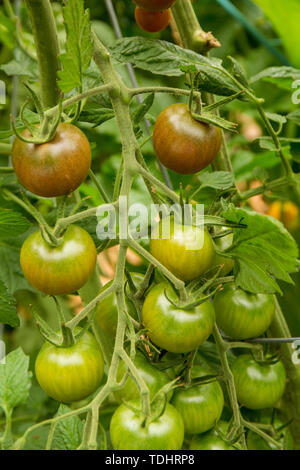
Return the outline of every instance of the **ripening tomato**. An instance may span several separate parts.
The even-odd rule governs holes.
[[[215,426],[221,417],[224,405],[224,398],[221,386],[216,380],[210,383],[195,385],[187,387],[181,387],[176,389],[172,399],[172,403],[183,418],[185,432],[188,434],[199,434],[207,431]],[[212,373],[208,370],[200,366],[194,366],[192,370],[192,378],[199,378]]]
[[[172,405],[167,404],[161,416],[149,422],[145,422],[145,416],[139,411],[140,407],[140,400],[128,402],[132,406],[138,410],[134,411],[125,404],[120,405],[115,412],[111,420],[110,429],[111,440],[114,450],[180,450],[182,446],[184,434],[184,428],[181,416]]]
[[[192,280],[200,276],[212,267],[215,254],[214,247],[211,237],[206,229],[187,225],[183,226],[174,221],[174,217],[166,217],[153,229],[150,242],[150,250],[152,255],[163,265],[177,277],[184,281]],[[165,227],[170,227],[169,231],[165,232]]]
[[[149,362],[143,355],[144,354],[138,352],[135,357],[134,363],[141,376],[150,390],[150,397],[153,398],[158,391],[165,385],[170,381],[167,375],[162,371],[161,371]],[[137,385],[133,379],[133,378],[129,376],[123,388],[113,393],[115,397],[118,402],[135,400],[139,398],[140,394]],[[117,377],[118,383],[122,378],[126,370],[126,367],[123,361],[121,361],[118,368]]]
[[[272,407],[277,403],[282,396],[284,392],[286,381],[286,375],[284,367],[281,361],[269,364],[257,362],[250,354],[245,354],[238,357],[234,362],[232,366],[232,371],[234,378],[238,400],[241,405],[254,410]]]
[[[58,127],[54,138],[49,142],[42,144],[27,143],[16,138],[13,145],[12,154],[12,163],[16,174],[23,186],[34,194],[45,197],[55,197],[69,194],[80,186],[86,177],[90,168],[91,160],[91,151],[89,143],[83,132],[74,125],[67,123],[61,123]],[[27,129],[21,134],[26,138],[30,138],[31,134]]]
[[[96,320],[105,333],[109,334],[110,336],[115,337],[116,332],[117,328],[118,316],[118,310],[116,297],[115,293],[111,293],[111,294],[102,300],[97,306],[95,316]],[[129,314],[135,319],[137,320],[137,313],[135,308],[130,300],[126,295],[126,303]],[[131,273],[132,280],[137,287],[143,279],[143,275],[138,273]],[[111,281],[105,285],[104,289],[108,288],[112,285],[113,281]],[[126,288],[129,290],[129,287]]]
[[[151,340],[159,347],[173,353],[183,353],[193,351],[209,337],[212,332],[215,317],[214,310],[212,303],[208,300],[197,306],[190,309],[175,307],[168,298],[175,302],[180,302],[170,283],[164,282],[153,287],[146,297],[142,310],[142,320],[145,327],[149,330],[148,334]]]
[[[153,138],[153,143],[156,154],[163,165],[179,174],[192,174],[196,173],[210,165],[220,150],[222,139],[222,134],[220,129],[212,125],[197,121],[192,116],[187,106],[182,103],[178,103],[169,106],[161,112],[155,124]]]
[[[153,11],[148,11],[138,7],[136,7],[135,12],[135,18],[138,25],[141,29],[147,32],[152,33],[156,33],[162,31],[167,28],[170,22],[171,18],[171,14],[169,9],[162,11],[155,12]]]
[[[138,6],[139,7],[149,11],[162,11],[167,9],[172,6],[175,2],[177,0],[134,0],[134,1]]]
[[[35,365],[35,369],[36,377],[41,387],[49,396],[58,401],[64,403],[69,403],[81,400],[93,393],[99,386],[103,376],[104,364],[101,350],[96,340],[90,332],[86,332],[73,346],[67,348],[57,347],[47,342],[45,342],[38,354]]]
[[[25,277],[32,286],[44,293],[51,295],[70,294],[81,288],[88,280],[92,274],[96,264],[96,247],[89,233],[79,226],[71,225],[65,232],[62,243],[56,247],[50,246],[43,238],[39,231],[32,234],[26,239],[21,249],[20,262]]]
[[[270,326],[274,317],[275,311],[275,301],[273,296],[269,294],[255,294],[247,292],[237,286],[233,283],[229,283],[224,285],[223,289],[216,294],[214,298],[214,304],[216,315],[217,324],[223,331],[226,335],[234,339],[250,339],[262,335]]]
[[[291,201],[287,201],[283,202],[279,201],[274,201],[270,206],[267,214],[283,222],[286,228],[291,231],[295,231],[300,226],[299,208]]]
[[[215,253],[215,257],[214,259],[213,266],[223,265],[219,275],[220,277],[224,277],[228,275],[232,271],[234,267],[234,259],[230,258]],[[220,251],[224,251],[229,248],[232,244],[233,240],[233,234],[229,234],[219,238],[214,239],[215,248]],[[229,229],[225,228],[227,227],[222,227],[217,233],[223,232]]]
[[[189,450],[208,450],[212,451],[219,450],[223,451],[226,450],[238,450],[236,448],[226,442],[221,436],[220,431],[225,435],[227,431],[228,427],[228,423],[224,421],[218,421],[218,429],[212,429],[202,434],[197,435],[192,438],[190,445]]]

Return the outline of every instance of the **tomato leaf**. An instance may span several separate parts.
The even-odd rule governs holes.
[[[16,302],[14,298],[8,291],[4,283],[0,280],[0,323],[7,324],[13,327],[17,327],[20,323],[16,308]]]
[[[90,64],[92,56],[92,46],[91,35],[90,16],[88,10],[84,11],[84,4],[82,0],[69,0],[63,10],[63,14],[67,33],[66,52],[60,56],[63,68],[63,70],[57,73],[60,79],[58,83],[63,92],[68,92],[75,88],[82,88],[82,72],[88,68]]]
[[[200,72],[199,76],[197,80],[198,89],[220,95],[229,96],[241,90],[234,81],[227,70],[222,65],[222,61],[217,58],[208,58],[190,50],[184,49],[169,42],[138,37],[125,38],[116,42],[114,46],[110,48],[113,58],[121,63],[130,63],[135,66],[142,69],[156,74],[168,76],[180,76],[186,73],[187,67],[195,73]]]
[[[300,70],[292,67],[286,66],[282,66],[280,67],[270,67],[264,70],[251,78],[250,82],[253,83],[259,80],[263,80],[272,83],[280,88],[291,91],[292,85],[296,80],[300,80]]]
[[[21,348],[18,348],[7,355],[5,359],[5,363],[0,364],[0,406],[5,412],[5,410],[9,413],[17,406],[25,403],[29,395],[29,390],[31,386],[31,381],[32,373],[28,370],[29,366],[29,357],[25,355]]]
[[[232,246],[225,252],[231,255],[236,260],[237,268],[235,268],[235,280],[237,285],[250,292],[257,293],[261,292],[270,293],[281,292],[275,278],[289,283],[293,283],[288,273],[296,272],[299,266],[298,255],[298,248],[294,239],[281,223],[274,218],[265,216],[245,209],[236,208],[232,205],[221,214],[230,221],[242,223],[247,225],[247,229],[238,229],[234,231],[234,237]]]
[[[52,448],[60,450],[73,450],[77,448],[80,444],[82,440],[83,431],[84,427],[84,421],[80,420],[79,416],[72,416],[64,419],[58,422],[56,426],[53,441]],[[61,416],[71,411],[73,411],[65,405],[60,405],[56,416]]]
[[[224,190],[228,189],[234,185],[234,177],[233,173],[224,171],[216,171],[211,173],[207,172],[202,172],[198,174],[198,178],[201,183],[201,187],[208,187],[220,190]]]
[[[28,220],[22,215],[20,213],[9,210],[1,209],[0,214],[0,239],[9,238],[13,232],[14,236],[16,236],[21,234],[25,232],[29,229],[30,224]]]

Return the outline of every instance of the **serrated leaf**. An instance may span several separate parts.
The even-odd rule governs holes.
[[[137,67],[155,74],[170,76],[180,76],[185,73],[186,67],[191,68],[196,72],[200,72],[198,79],[198,89],[220,95],[229,96],[240,91],[240,89],[234,82],[227,71],[223,68],[221,60],[216,58],[209,58],[196,53],[190,50],[184,49],[169,42],[138,37],[119,39],[112,48],[111,46],[111,51],[113,58],[121,63],[126,63],[128,62]]]
[[[277,279],[292,283],[289,273],[296,272],[299,265],[298,256],[298,248],[294,239],[281,223],[274,218],[265,216],[249,210],[236,208],[232,204],[230,208],[222,213],[223,217],[233,222],[244,223],[248,229],[238,229],[234,231],[234,235],[233,244],[227,251],[236,261],[237,268],[235,268],[235,280],[237,284],[244,289],[256,293],[261,292],[270,293],[281,292],[276,280]]]
[[[25,403],[29,395],[29,390],[31,386],[31,379],[32,373],[28,370],[29,366],[29,357],[25,355],[21,348],[13,351],[6,356],[4,364],[0,364],[0,407],[4,410],[10,412],[17,406]]]
[[[19,213],[10,210],[0,209],[0,238],[4,239],[12,236],[12,232],[16,236],[21,234],[27,231],[30,225],[29,221],[25,217]]]
[[[20,256],[19,247],[10,246],[5,241],[5,246],[0,246],[0,279],[7,286],[8,290],[11,294],[15,293],[17,290],[26,289],[32,290],[28,283],[25,279],[22,272],[20,264]]]
[[[63,15],[67,33],[66,52],[60,56],[63,68],[63,70],[58,72],[59,80],[59,86],[63,92],[68,92],[75,88],[82,88],[82,73],[89,67],[92,57],[92,51],[91,28],[89,11],[84,9],[84,4],[82,0],[69,0],[63,10]]]
[[[72,450],[76,449],[80,444],[82,440],[84,426],[84,422],[77,416],[72,416],[58,422],[56,426],[53,442],[52,448],[60,450]],[[72,410],[65,405],[60,405],[56,416],[61,416],[71,411]]]
[[[280,88],[291,91],[293,82],[300,79],[300,70],[292,67],[286,66],[279,67],[270,67],[264,70],[251,78],[250,82],[253,83],[259,80],[263,80],[274,84]]]
[[[267,117],[271,120],[271,121],[276,122],[280,124],[285,124],[287,122],[287,118],[285,116],[275,113],[266,112]]]
[[[13,76],[13,75],[29,77],[29,78],[36,79],[38,76],[38,72],[37,63],[20,49],[18,47],[14,53],[14,59],[7,63],[0,66],[0,70],[4,71],[8,76]]]
[[[16,307],[16,302],[14,298],[8,291],[4,283],[0,280],[0,323],[7,324],[13,327],[18,327],[20,323]]]
[[[111,119],[115,116],[113,109],[96,107],[94,108],[88,108],[83,110],[80,114],[78,121],[82,122],[86,122],[94,124],[93,128],[94,127],[96,127]]]
[[[200,180],[202,188],[207,187],[208,187],[220,190],[224,190],[228,189],[234,185],[234,176],[231,172],[221,171],[217,171],[210,173],[206,172],[202,172],[198,174],[198,179]]]

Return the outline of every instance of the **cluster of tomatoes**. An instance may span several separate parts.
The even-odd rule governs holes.
[[[137,5],[135,12],[135,17],[136,21],[140,28],[147,32],[152,33],[156,33],[161,31],[165,29],[170,23],[171,17],[170,7],[174,4],[176,0],[133,0]]]

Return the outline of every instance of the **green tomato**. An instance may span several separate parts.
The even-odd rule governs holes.
[[[186,225],[183,230],[182,226],[175,222],[173,217],[167,217],[160,222],[152,231],[150,243],[150,250],[152,255],[163,265],[178,278],[184,281],[192,280],[200,276],[208,270],[212,265],[215,253],[212,240],[207,230],[191,226]],[[170,234],[164,232],[164,226],[170,227]]]
[[[172,403],[181,415],[183,419],[185,431],[188,434],[198,434],[203,433],[214,427],[220,418],[224,407],[224,398],[221,386],[217,381],[213,381],[212,383],[196,385],[186,388],[179,388],[175,390],[174,395],[172,399]],[[194,366],[192,372],[192,377],[195,378],[211,374],[210,370],[204,369],[200,366]]]
[[[245,354],[238,357],[234,362],[232,366],[232,371],[234,378],[237,395],[240,404],[254,410],[272,407],[277,403],[282,396],[284,392],[286,381],[286,373],[283,365],[280,360],[274,364],[258,363],[250,354]]]
[[[223,451],[224,450],[238,450],[226,442],[221,436],[219,430],[225,435],[227,431],[228,427],[228,423],[223,421],[218,421],[218,432],[215,428],[202,434],[196,435],[192,438],[189,449],[192,450],[208,450],[212,451],[219,450]]]
[[[215,253],[215,255],[212,267],[216,266],[223,265],[223,266],[220,272],[220,277],[224,277],[228,275],[233,269],[235,264],[233,259]],[[224,251],[229,248],[232,244],[233,240],[233,234],[229,234],[219,238],[214,239],[215,248],[220,251]],[[223,226],[219,232],[223,232],[229,229]]]
[[[116,293],[112,293],[105,298],[97,305],[95,317],[99,325],[104,332],[113,337],[115,337],[116,333],[118,318],[118,309],[116,297]],[[137,315],[136,310],[133,304],[126,295],[126,303],[129,313],[133,318],[137,319]],[[131,273],[132,279],[137,288],[140,283],[143,279],[144,275],[137,273]],[[111,281],[105,285],[104,289],[108,288],[112,285],[113,281]],[[126,289],[130,292],[128,285]]]
[[[112,445],[115,450],[180,450],[183,444],[184,432],[184,428],[181,416],[172,405],[167,404],[162,415],[155,420],[145,423],[145,417],[139,410],[135,411],[123,404],[118,407],[112,418],[110,426],[110,432]],[[139,401],[133,401],[129,404],[138,409],[141,407]]]
[[[71,225],[67,229],[59,246],[53,247],[46,242],[39,231],[32,234],[26,239],[21,249],[20,262],[25,277],[32,286],[44,293],[49,295],[70,294],[81,288],[88,280],[92,274],[96,265],[96,260],[97,254],[95,245],[89,233],[79,226]]]
[[[152,365],[141,353],[137,353],[134,360],[134,363],[138,371],[148,387],[150,391],[150,397],[153,398],[156,393],[165,385],[170,381],[167,375]],[[140,394],[136,383],[133,378],[129,376],[123,388],[115,392],[114,395],[118,402],[134,400],[139,398]],[[117,380],[120,381],[124,375],[126,368],[125,363],[120,361],[117,374]]]
[[[159,347],[173,353],[183,353],[193,351],[208,338],[212,332],[215,317],[212,303],[208,300],[194,308],[187,310],[175,307],[166,297],[165,292],[171,300],[178,303],[178,299],[170,284],[165,282],[158,284],[152,288],[146,297],[142,311],[142,320],[144,325],[149,331],[149,337]]]
[[[52,398],[60,402],[69,403],[81,400],[93,393],[99,386],[103,376],[104,364],[101,350],[96,340],[90,332],[86,332],[73,346],[66,348],[57,347],[47,342],[45,342],[38,354],[35,365],[35,369],[36,377],[42,389]]]
[[[225,284],[223,290],[217,293],[214,298],[214,304],[216,315],[217,324],[222,329],[225,334],[234,339],[247,339],[259,336],[265,332],[270,326],[274,317],[275,311],[275,304],[274,297],[269,294],[255,294],[247,292],[240,288],[236,287],[234,283]]]

